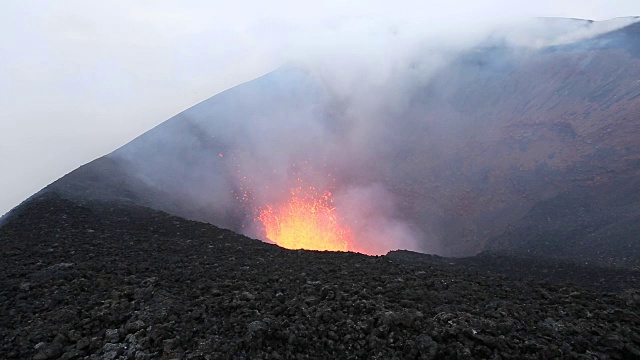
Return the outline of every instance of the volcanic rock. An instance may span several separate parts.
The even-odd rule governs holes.
[[[482,358],[536,359],[541,358],[602,358],[621,359],[637,357],[640,344],[640,308],[637,272],[629,269],[604,268],[547,259],[523,258],[494,254],[462,259],[450,259],[402,251],[383,256],[366,256],[362,254],[287,250],[204,223],[194,222],[138,206],[106,203],[99,207],[85,208],[51,193],[28,201],[21,212],[0,228],[0,337],[0,358],[68,359],[237,358],[413,358],[417,359]],[[554,278],[546,276],[555,271],[572,275]],[[28,280],[32,283],[27,292],[20,286]],[[611,278],[614,286],[606,288],[601,285]],[[144,296],[135,296],[136,289],[146,289]],[[65,273],[49,277],[52,268]],[[517,270],[531,265],[531,273]],[[571,284],[571,279],[581,279],[580,284]],[[602,270],[602,279],[592,276]]]

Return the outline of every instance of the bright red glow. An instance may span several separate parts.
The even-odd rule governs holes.
[[[314,188],[305,189],[299,187],[291,191],[291,195],[286,203],[275,206],[268,206],[262,209],[258,218],[264,226],[267,238],[282,247],[290,249],[300,249],[338,251],[346,251],[353,250],[354,239],[351,230],[338,218],[332,197],[332,193],[328,191],[321,193]]]

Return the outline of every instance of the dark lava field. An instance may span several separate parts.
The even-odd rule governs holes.
[[[632,270],[485,253],[471,258],[448,259],[403,251],[394,251],[385,256],[366,256],[361,254],[288,250],[206,224],[187,220],[147,208],[105,203],[83,207],[48,192],[25,203],[0,227],[0,359],[456,359],[640,359],[640,291],[637,287],[640,272]]]

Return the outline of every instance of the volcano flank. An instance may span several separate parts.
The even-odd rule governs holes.
[[[301,359],[305,358],[540,359],[640,359],[640,117],[640,22],[635,19],[617,30],[573,37],[572,33],[537,47],[515,41],[511,33],[496,33],[482,41],[450,51],[420,50],[373,78],[353,75],[353,84],[334,70],[302,63],[289,64],[259,78],[223,92],[180,113],[122,147],[79,168],[47,186],[0,219],[0,353],[0,359],[198,359],[221,358]],[[551,27],[590,30],[598,24],[584,20],[543,19]]]
[[[637,115],[640,111],[640,26],[636,23],[619,30],[572,43],[532,49],[494,40],[461,52],[423,77],[420,56],[387,81],[388,91],[364,83],[346,92],[330,82],[329,74],[300,66],[287,66],[211,98],[179,114],[112,153],[87,164],[44,189],[85,206],[94,201],[117,201],[148,207],[193,220],[208,222],[252,237],[268,240],[260,211],[285,207],[294,188],[313,189],[318,197],[331,192],[332,216],[352,234],[354,242],[347,247],[373,255],[400,248],[448,256],[469,256],[485,250],[585,260],[605,265],[637,266],[637,225],[640,219],[640,193],[636,184],[640,178],[640,128]],[[620,244],[608,248],[609,240]]]

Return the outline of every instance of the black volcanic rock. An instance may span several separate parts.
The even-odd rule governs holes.
[[[180,359],[243,358],[285,359],[291,358],[516,359],[563,358],[629,359],[637,357],[640,346],[640,295],[630,282],[609,293],[564,283],[562,278],[552,284],[512,273],[509,278],[478,266],[474,272],[467,266],[453,268],[446,264],[455,260],[403,252],[376,257],[357,254],[287,250],[203,223],[194,222],[142,207],[104,202],[89,209],[50,193],[32,199],[0,229],[0,355],[2,359],[59,359],[176,358]],[[587,267],[547,261],[536,263],[540,272],[560,266],[564,273],[591,275]],[[498,264],[505,269],[522,269],[522,259],[493,255],[488,264]],[[478,257],[467,264],[482,264],[484,260]],[[624,269],[624,275],[638,274]],[[615,270],[601,274],[610,277]]]

